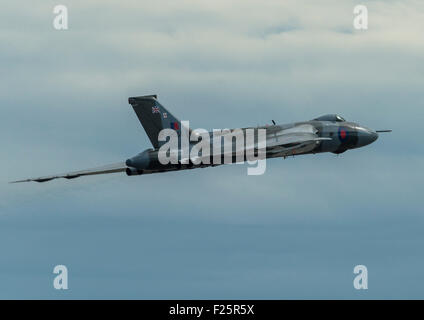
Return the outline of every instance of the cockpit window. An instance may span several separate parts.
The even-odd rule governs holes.
[[[343,122],[347,121],[342,117],[338,115],[334,114],[327,114],[329,115],[324,115],[320,117],[314,119],[314,120],[323,121]]]

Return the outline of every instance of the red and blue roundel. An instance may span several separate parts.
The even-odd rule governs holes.
[[[172,122],[170,123],[171,125],[171,129],[178,130],[179,130],[179,123],[177,122]]]
[[[338,132],[338,136],[341,141],[343,141],[347,140],[348,136],[348,132],[346,128],[342,127],[339,127]]]

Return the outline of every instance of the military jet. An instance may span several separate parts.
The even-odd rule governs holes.
[[[309,121],[278,125],[273,121],[272,125],[244,128],[239,129],[244,133],[248,129],[259,130],[266,129],[266,158],[284,158],[291,156],[329,152],[340,154],[348,150],[362,147],[370,144],[378,139],[378,133],[385,132],[391,132],[391,130],[373,130],[355,123],[347,121],[339,115],[333,114],[328,114]],[[44,182],[59,178],[72,179],[83,176],[111,173],[124,172],[129,176],[207,167],[218,165],[212,162],[208,164],[202,163],[196,165],[190,159],[176,163],[162,164],[159,160],[159,149],[165,142],[158,139],[161,129],[173,129],[180,135],[183,124],[158,102],[157,95],[148,95],[146,96],[132,97],[128,99],[154,148],[147,149],[126,161],[105,166],[91,169],[16,181],[11,183],[36,181],[37,182]],[[230,130],[224,130],[219,134],[224,137],[233,133],[235,129]],[[174,150],[179,154],[181,150]],[[192,129],[187,128],[191,134]]]

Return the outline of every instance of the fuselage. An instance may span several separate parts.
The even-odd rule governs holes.
[[[253,127],[238,129],[233,129],[225,131],[219,136],[221,152],[224,153],[224,149],[221,138],[230,137],[233,150],[237,150],[235,132],[242,132],[246,137],[246,130],[252,129],[257,140],[258,129],[266,129],[266,158],[271,158],[282,157],[329,152],[339,154],[351,149],[359,148],[367,145],[373,142],[378,138],[378,134],[373,130],[357,124],[353,122],[348,122],[336,115],[328,115],[309,121],[300,122],[285,124],[277,124],[258,127]],[[219,165],[224,163],[223,161],[218,164],[213,162],[211,157],[209,163],[202,163],[195,165],[189,159],[187,163],[162,164],[159,160],[159,155],[160,149],[148,149],[132,158],[127,160],[127,175],[136,175],[145,173],[186,169]],[[210,142],[210,155],[212,155],[212,150],[217,138],[213,132],[209,132]],[[183,157],[181,149],[177,149],[178,156],[181,160]],[[189,142],[189,150],[191,151],[196,142]],[[237,159],[234,154],[232,162],[240,162],[240,158]],[[248,160],[244,157],[242,161]]]

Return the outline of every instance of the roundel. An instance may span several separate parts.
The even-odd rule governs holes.
[[[345,141],[347,139],[348,135],[348,131],[343,127],[339,127],[338,134],[339,138],[341,141]]]
[[[179,123],[177,122],[171,122],[171,128],[175,130],[179,130]]]

